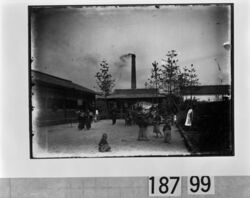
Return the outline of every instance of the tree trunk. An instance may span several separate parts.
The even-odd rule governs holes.
[[[107,118],[110,118],[110,114],[108,104],[107,96],[105,96],[105,104],[107,112]]]

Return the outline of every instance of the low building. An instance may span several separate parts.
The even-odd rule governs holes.
[[[93,111],[95,107],[95,91],[91,90],[80,85],[76,84],[69,80],[64,79],[44,73],[38,71],[32,70],[31,72],[32,90],[32,104],[33,108],[32,117],[32,121],[39,126],[67,123],[78,120],[77,119],[76,111],[80,109],[86,111],[87,109]]]
[[[114,106],[117,108],[118,112],[118,117],[123,118],[125,113],[127,109],[131,109],[133,105],[137,102],[146,102],[157,103],[161,103],[163,98],[165,97],[164,95],[159,93],[158,89],[116,89],[111,95],[107,96],[106,100],[107,100],[107,105],[106,105],[105,104],[105,98],[102,96],[98,96],[97,99],[97,107],[100,111],[100,113],[104,116],[102,117],[107,117],[107,110],[105,106],[106,106],[108,105],[109,110],[111,110]]]
[[[202,86],[198,86],[186,87],[181,90],[181,94],[185,100],[193,98],[194,100],[194,98],[199,101],[218,101],[222,100],[226,98],[230,98],[231,97],[230,90],[230,85],[204,85]]]

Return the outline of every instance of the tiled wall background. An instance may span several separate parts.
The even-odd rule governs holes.
[[[0,198],[148,198],[148,182],[147,178],[138,177],[122,178],[116,178],[6,178],[0,179]],[[230,198],[250,198],[250,177],[242,177],[215,177],[215,195],[187,195],[187,177],[182,177],[182,198],[190,197],[199,198],[203,197]]]

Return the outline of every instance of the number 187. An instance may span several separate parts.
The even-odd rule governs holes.
[[[179,196],[181,192],[181,181],[180,177],[168,177],[165,176],[161,177],[150,177],[149,180],[149,195],[152,196],[167,196],[165,195]]]

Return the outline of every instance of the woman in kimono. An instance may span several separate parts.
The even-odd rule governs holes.
[[[185,126],[189,131],[191,129],[193,118],[193,109],[191,108],[190,107],[187,113],[185,124]]]

